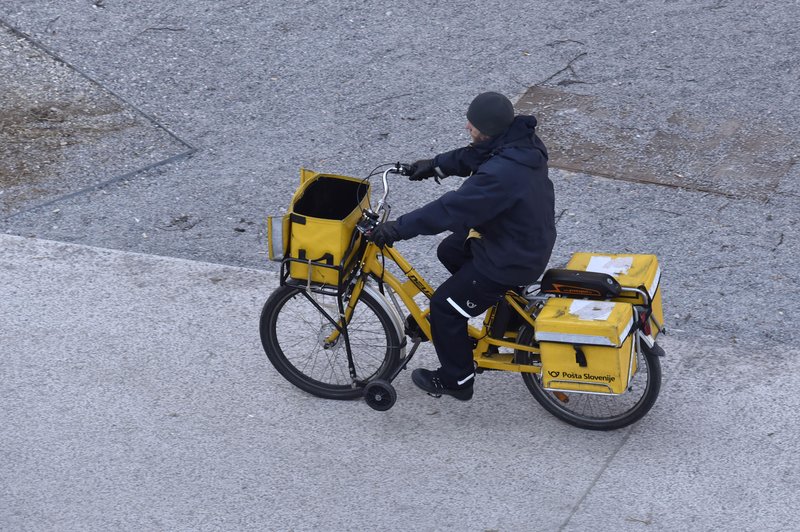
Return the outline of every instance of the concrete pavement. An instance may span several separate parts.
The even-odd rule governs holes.
[[[473,402],[435,400],[414,389],[406,372],[396,380],[399,398],[392,411],[375,413],[362,402],[327,402],[299,392],[272,369],[261,349],[257,331],[259,309],[277,281],[269,272],[0,234],[0,300],[2,304],[0,387],[0,528],[7,530],[569,530],[793,530],[800,510],[798,463],[798,349],[788,345],[781,356],[665,337],[664,388],[653,410],[635,426],[608,434],[583,431],[561,423],[538,406],[517,376],[499,373],[481,374]],[[423,349],[411,366],[430,364],[434,353]]]

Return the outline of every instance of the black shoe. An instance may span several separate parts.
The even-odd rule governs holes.
[[[470,400],[473,395],[473,390],[474,374],[467,377],[462,385],[449,386],[445,385],[440,377],[438,370],[434,371],[417,368],[412,373],[412,380],[415,385],[433,397],[440,397],[443,395],[449,395],[459,400],[464,401]]]

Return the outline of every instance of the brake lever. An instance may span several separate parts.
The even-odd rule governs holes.
[[[411,165],[403,163],[397,162],[395,165],[396,172],[399,174],[407,177],[407,176],[411,175]]]
[[[411,175],[411,165],[403,163],[397,162],[395,166],[396,171],[401,175],[406,176],[406,177]],[[442,185],[438,174],[433,176],[435,181],[438,185]]]

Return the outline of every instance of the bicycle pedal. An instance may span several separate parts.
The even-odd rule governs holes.
[[[412,316],[408,315],[406,318],[404,326],[404,331],[405,335],[411,338],[414,343],[418,340],[421,342],[428,342],[429,340]]]

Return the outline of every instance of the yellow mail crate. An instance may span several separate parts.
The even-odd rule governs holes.
[[[652,326],[652,337],[656,337],[664,323],[661,292],[660,288],[661,270],[656,256],[647,254],[623,254],[589,253],[581,252],[573,254],[566,267],[567,269],[585,271],[590,271],[610,274],[617,279],[621,286],[637,288],[647,292],[652,301],[652,316],[658,323]],[[623,292],[620,297],[613,300],[637,304],[643,304],[642,297],[634,293]]]
[[[269,257],[274,260],[297,259],[289,261],[289,276],[294,279],[329,285],[338,285],[342,271],[346,271],[357,250],[361,235],[354,230],[363,210],[369,207],[370,187],[369,183],[357,178],[330,174],[321,174],[301,169],[301,184],[293,196],[289,213],[285,217],[268,219]]]
[[[562,298],[550,298],[535,321],[535,337],[541,347],[542,381],[545,389],[612,395],[624,394],[636,369],[635,343],[632,332],[634,323],[633,307],[630,303]]]

